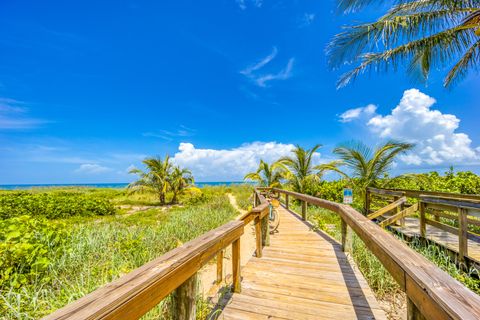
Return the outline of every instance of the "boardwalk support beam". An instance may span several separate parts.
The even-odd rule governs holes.
[[[232,288],[233,292],[238,293],[242,292],[241,291],[241,279],[240,262],[241,264],[240,258],[241,254],[240,247],[240,239],[236,239],[232,244],[232,267],[233,283]]]
[[[307,220],[307,203],[306,201],[302,201],[302,220],[305,221]]]
[[[197,286],[197,276],[196,272],[193,276],[188,279],[180,286],[175,290],[175,312],[173,316],[175,320],[196,320],[196,308]]]
[[[352,231],[351,229],[345,221],[343,218],[341,221],[341,231],[342,251],[345,252],[352,252]]]

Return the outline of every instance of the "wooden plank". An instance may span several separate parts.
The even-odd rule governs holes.
[[[259,217],[255,218],[255,230],[256,250],[256,256],[260,258],[262,257],[262,230],[261,221]]]
[[[302,201],[302,207],[301,211],[302,216],[302,220],[305,221],[307,220],[307,203],[306,201]]]
[[[175,311],[173,314],[173,320],[196,320],[196,309],[197,287],[197,273],[187,280],[179,287],[175,291],[174,298],[175,296]]]
[[[423,196],[423,195],[419,198],[424,202],[433,204],[437,204],[445,206],[450,207],[454,210],[456,210],[456,208],[462,208],[471,209],[472,211],[476,210],[480,210],[480,202],[475,200],[462,199],[448,198],[443,197]]]
[[[403,288],[416,306],[422,305],[425,310],[435,310],[447,314],[449,318],[458,319],[480,319],[480,297],[465,287],[424,257],[393,237],[350,206],[336,204],[320,199],[311,201],[325,208],[332,209],[339,214],[381,262]],[[422,288],[418,292],[408,291],[406,287],[408,277],[412,287]],[[434,319],[434,313],[428,314],[422,313],[428,319]],[[300,197],[297,193],[288,192],[295,197]],[[308,202],[311,198],[305,197]]]
[[[368,215],[368,219],[370,219],[371,220],[383,215],[388,212],[392,210],[405,203],[407,199],[405,198],[407,197],[401,197],[401,198],[380,209],[373,213]]]
[[[458,208],[459,220],[459,229],[458,233],[459,239],[459,259],[460,263],[465,263],[465,257],[468,256],[468,232],[467,213],[467,209],[463,208]]]
[[[443,218],[458,221],[458,215],[448,214],[441,211],[435,210],[431,210],[429,213],[433,215],[438,218],[442,217]],[[467,217],[467,221],[469,225],[471,225],[480,226],[480,220],[476,219],[468,218],[468,216]],[[438,220],[436,219],[436,221],[440,221]],[[468,210],[467,213],[468,214]]]
[[[342,219],[341,222],[341,235],[342,247],[342,251],[347,252],[351,252],[352,250],[352,234],[351,229],[346,222]]]
[[[233,283],[232,288],[233,292],[238,293],[242,292],[241,291],[241,275],[240,270],[241,266],[240,255],[241,257],[240,244],[240,239],[236,239],[232,244],[232,269]]]
[[[405,189],[378,189],[380,190],[394,192],[399,192],[403,193],[406,197],[416,198],[419,199],[421,195],[428,196],[432,196],[452,198],[466,199],[475,200],[479,200],[480,202],[480,195],[476,194],[464,194],[444,192],[432,191],[413,190]]]
[[[233,221],[209,232],[179,247],[93,292],[45,317],[44,319],[137,319],[159,303],[165,297],[192,276],[221,250],[240,237],[243,233],[243,223],[239,221]]]
[[[242,270],[242,294],[235,293],[218,319],[272,319],[276,318],[289,319],[329,319],[336,320],[340,317],[344,319],[385,319],[385,315],[358,269],[351,265],[347,257],[341,250],[341,246],[322,232],[312,231],[311,225],[307,222],[303,222],[300,217],[292,214],[281,206],[278,210],[281,221],[278,232],[271,236],[271,246],[263,248],[263,258],[252,258]]]
[[[218,252],[216,264],[217,262],[217,272],[216,283],[219,284],[223,281],[223,277],[224,269],[223,271],[224,250],[222,250],[219,253]]]
[[[397,191],[393,190],[383,189],[373,188],[369,187],[368,190],[371,194],[385,195],[392,196],[401,197],[405,196],[405,193],[401,191]]]
[[[426,221],[425,208],[425,204],[424,202],[420,202],[419,206],[420,214],[420,236],[424,238],[426,237]]]
[[[415,213],[418,209],[418,203],[415,204],[384,220],[379,223],[379,226],[383,227],[383,228],[388,226],[394,223],[399,220],[404,218]]]

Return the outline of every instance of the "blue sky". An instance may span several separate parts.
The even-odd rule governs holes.
[[[191,168],[199,181],[237,180],[261,158],[268,160],[289,152],[293,143],[308,147],[318,143],[324,144],[316,161],[327,161],[332,158],[331,151],[338,143],[354,139],[374,144],[390,138],[414,141],[419,146],[413,153],[398,161],[395,172],[443,169],[449,166],[477,171],[479,160],[479,78],[473,74],[452,90],[442,88],[442,73],[433,74],[428,86],[412,82],[402,71],[385,75],[364,76],[352,85],[340,90],[335,89],[335,82],[345,70],[332,71],[327,67],[325,49],[327,43],[340,27],[354,20],[369,21],[381,12],[378,8],[364,14],[343,16],[335,13],[335,1],[311,1],[227,0],[207,2],[177,1],[82,1],[1,2],[0,12],[0,184],[118,182],[132,181],[127,169],[139,165],[145,156],[171,154],[179,164]]]

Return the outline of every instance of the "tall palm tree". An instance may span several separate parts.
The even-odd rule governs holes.
[[[245,175],[244,180],[248,180],[256,182],[262,187],[276,187],[280,186],[280,183],[283,176],[283,171],[281,167],[278,163],[274,163],[270,165],[262,160],[261,159],[257,171],[249,173]]]
[[[129,184],[128,188],[134,191],[138,191],[149,190],[157,193],[161,205],[166,203],[166,194],[170,186],[169,184],[169,180],[172,169],[172,164],[168,155],[163,160],[159,157],[148,158],[142,161],[148,170],[144,171],[135,168],[129,171],[131,174],[135,174],[139,176],[139,180]]]
[[[173,203],[177,203],[177,199],[178,195],[182,193],[183,190],[194,183],[194,179],[190,170],[180,168],[179,166],[175,166],[172,171],[168,180],[173,196],[171,202]]]
[[[295,149],[292,151],[293,155],[280,158],[277,162],[286,169],[286,177],[293,190],[300,193],[305,193],[309,183],[320,180],[320,176],[316,170],[313,163],[313,158],[315,153],[321,146],[319,143],[310,149],[305,149],[297,145]]]
[[[390,68],[396,70],[400,64],[407,64],[409,73],[424,81],[428,79],[431,69],[449,69],[444,79],[444,86],[449,87],[466,76],[470,70],[476,70],[480,61],[480,0],[396,0],[392,8],[383,16],[374,22],[346,27],[345,31],[336,35],[327,48],[331,64],[334,68],[349,63],[358,63],[357,67],[343,75],[337,83],[338,87],[343,87],[365,71],[386,71]],[[385,0],[338,0],[340,9],[346,12],[359,10],[371,4],[386,2]]]
[[[339,160],[317,166],[317,169],[323,172],[328,171],[332,171],[336,172],[348,180],[356,188],[359,193],[363,196],[367,187],[372,187],[377,186],[379,179],[388,173],[397,156],[405,153],[413,148],[413,144],[394,141],[388,141],[374,150],[360,142],[353,141],[336,147],[333,151],[339,158]],[[348,170],[343,170],[344,166]]]

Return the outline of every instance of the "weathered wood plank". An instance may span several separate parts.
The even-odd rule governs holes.
[[[437,319],[434,315],[439,313],[446,315],[445,319],[480,319],[480,297],[459,283],[424,257],[393,237],[350,206],[335,204],[325,200],[316,199],[311,202],[338,213],[382,263],[407,293],[408,296],[416,306],[422,305],[423,310],[436,310],[436,313],[421,313],[428,319]],[[289,192],[291,195],[298,198],[298,194]],[[415,287],[422,290],[414,291]],[[304,197],[308,202],[310,197]],[[407,288],[408,283],[412,289]]]
[[[379,225],[380,226],[384,228],[394,223],[399,220],[404,218],[415,213],[418,209],[418,204],[415,204],[411,206],[388,218],[380,222]]]
[[[403,204],[407,201],[406,197],[401,197],[401,198],[395,201],[380,209],[373,213],[368,215],[368,219],[370,219],[371,220],[383,215]]]

